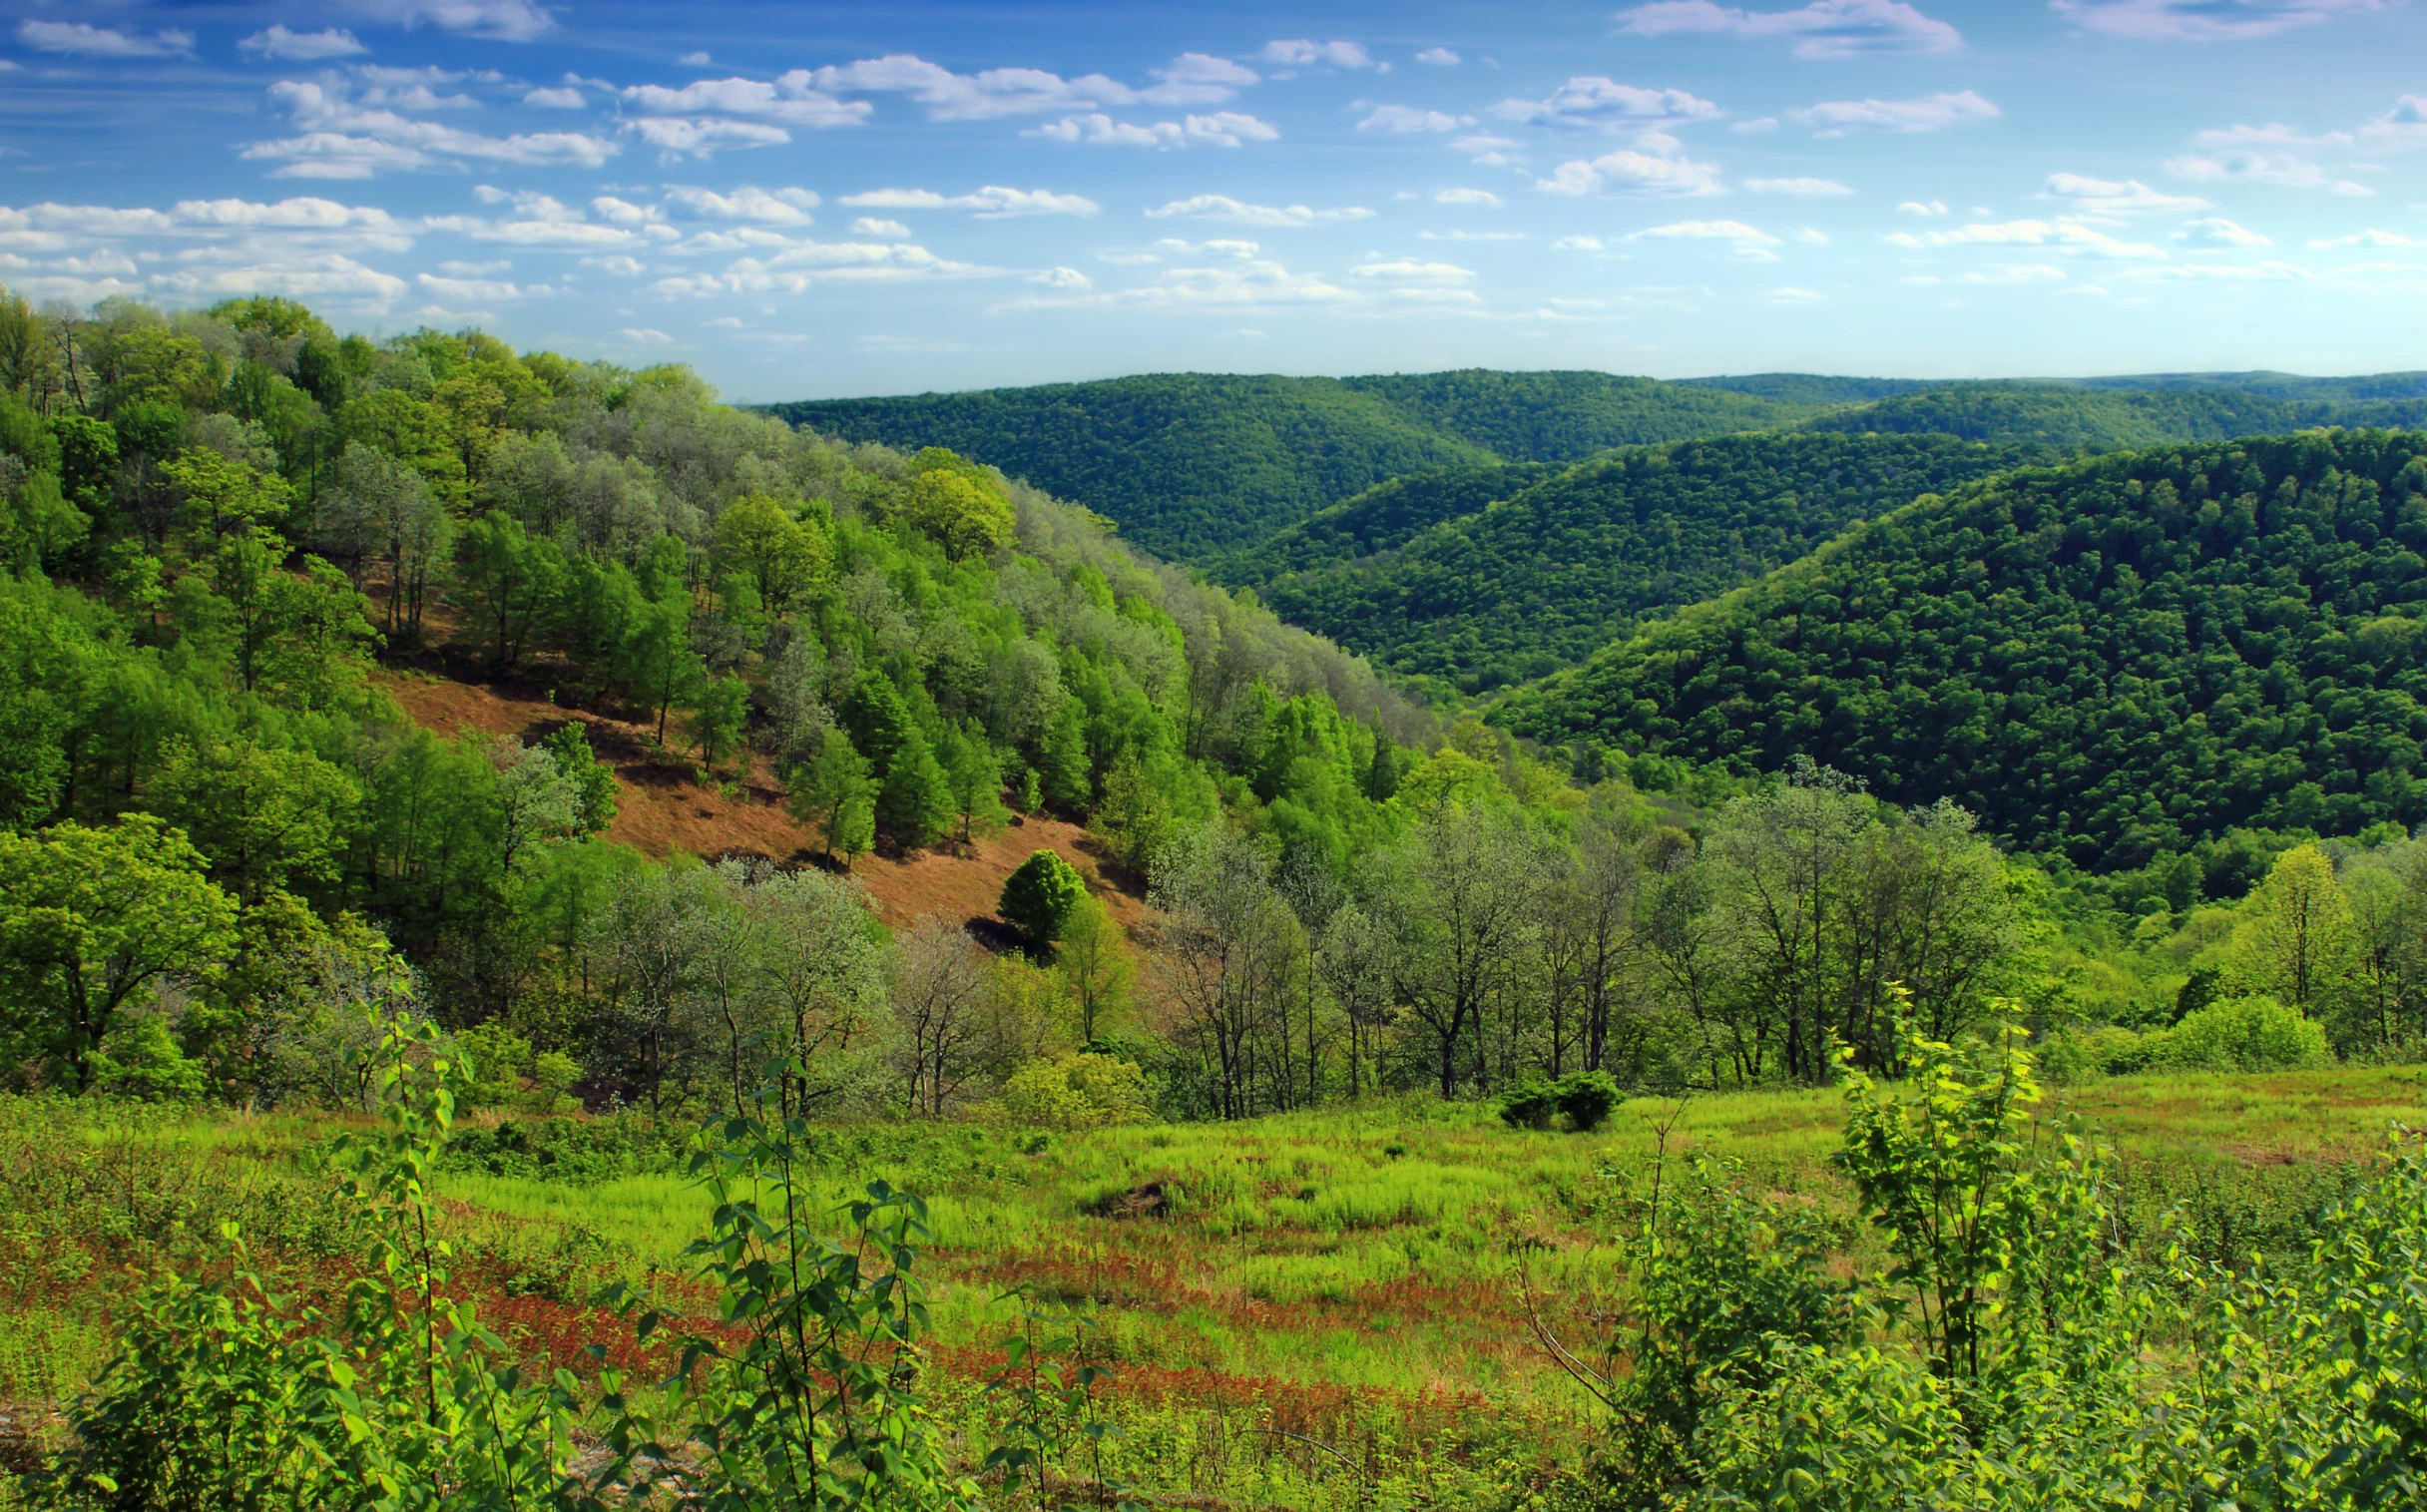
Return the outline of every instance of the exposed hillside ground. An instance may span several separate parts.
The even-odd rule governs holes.
[[[701,781],[694,764],[660,749],[644,726],[562,707],[527,692],[415,675],[385,679],[388,690],[417,724],[444,738],[469,730],[484,735],[509,735],[533,745],[571,720],[584,724],[597,756],[613,765],[618,783],[618,814],[605,836],[659,860],[677,851],[705,859],[764,857],[786,865],[820,865],[815,839],[791,818],[768,756],[753,752],[745,776],[721,783]],[[1145,914],[1141,899],[1110,880],[1082,825],[1034,814],[965,845],[951,841],[910,852],[888,851],[862,855],[850,868],[891,928],[937,913],[961,923],[993,919],[1003,883],[1037,849],[1052,849],[1078,868],[1092,891],[1125,928],[1134,928]]]

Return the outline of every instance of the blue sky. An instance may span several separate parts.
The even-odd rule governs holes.
[[[479,323],[516,342],[634,363],[685,359],[738,399],[900,392],[1180,369],[1340,373],[1462,366],[1588,367],[1671,376],[1777,369],[1943,376],[2272,367],[2319,373],[2427,367],[2427,4],[2388,0],[1756,0],[1752,3],[1284,5],[561,3],[532,0],[372,0],[306,5],[0,3],[0,280],[40,301],[132,294],[183,305],[255,290],[287,292],[366,332]]]

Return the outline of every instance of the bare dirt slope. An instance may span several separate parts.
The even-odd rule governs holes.
[[[746,773],[721,787],[698,779],[695,764],[657,747],[652,728],[561,705],[511,685],[482,685],[406,672],[380,681],[415,722],[441,737],[467,730],[537,742],[570,721],[586,724],[594,752],[616,769],[620,813],[607,834],[656,858],[678,851],[711,859],[730,855],[766,857],[787,865],[818,864],[815,839],[785,812],[782,792],[767,756],[752,752]],[[963,923],[992,919],[1002,886],[1013,870],[1035,849],[1051,848],[1073,864],[1120,924],[1134,929],[1144,914],[1142,901],[1110,880],[1082,827],[1036,815],[968,845],[949,844],[901,855],[861,856],[852,869],[891,926],[936,912]]]

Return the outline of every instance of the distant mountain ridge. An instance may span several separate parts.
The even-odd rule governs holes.
[[[1202,563],[1264,544],[1281,531],[1390,480],[1436,469],[1580,461],[1616,447],[1797,428],[1904,434],[1943,433],[1981,442],[2014,441],[2092,451],[2334,425],[2400,425],[2427,422],[2427,372],[2315,378],[2270,372],[2154,374],[2141,377],[1944,381],[1774,373],[1669,381],[1583,370],[1463,370],[1338,378],[1175,373],[1005,389],[769,404],[766,411],[824,433],[904,447],[946,446],[1106,515],[1138,544],[1176,561]]]

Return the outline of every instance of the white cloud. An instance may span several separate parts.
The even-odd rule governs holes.
[[[850,234],[857,237],[867,237],[891,240],[907,240],[911,235],[910,229],[901,222],[888,219],[861,217],[853,220],[849,227]]]
[[[1807,197],[1842,196],[1852,194],[1850,188],[1834,180],[1810,177],[1771,179],[1748,179],[1744,181],[1746,189],[1753,192]]]
[[[2139,40],[2188,42],[2251,40],[2272,36],[2290,29],[2327,21],[2338,15],[2384,10],[2389,0],[2241,0],[2229,5],[2212,0],[2051,0],[2051,10],[2095,32]]]
[[[1626,240],[1658,239],[1663,240],[1720,240],[1754,246],[1777,246],[1777,239],[1743,223],[1730,220],[1713,221],[1687,221],[1649,229],[1631,234]]]
[[[331,253],[314,256],[277,258],[242,265],[186,269],[163,275],[156,281],[163,290],[198,297],[271,293],[300,298],[327,298],[380,309],[409,292],[405,279],[367,266],[347,256]]]
[[[1897,208],[1897,212],[1927,218],[1942,217],[1949,214],[1947,206],[1941,201],[1934,200],[1929,202],[1909,201],[1900,203]]]
[[[2066,217],[2054,221],[2028,220],[1992,224],[1977,223],[1942,231],[1891,233],[1886,240],[1893,245],[1913,250],[1959,246],[2013,247],[2018,246],[2047,247],[2066,253],[2127,260],[2141,259],[2162,260],[2169,254],[2155,245],[2123,243],[2090,226]]]
[[[716,115],[753,117],[816,129],[861,124],[873,109],[864,101],[843,102],[810,85],[807,71],[794,70],[771,82],[734,78],[697,81],[681,88],[647,85],[624,89],[622,99],[637,110],[652,116]]]
[[[1201,195],[1169,203],[1145,213],[1151,219],[1183,218],[1272,228],[1299,228],[1323,224],[1371,219],[1373,211],[1354,207],[1317,211],[1301,205],[1278,207],[1255,205],[1220,195]]]
[[[1394,105],[1377,106],[1356,126],[1358,131],[1397,134],[1447,133],[1473,124],[1473,118],[1448,115],[1441,112]]]
[[[670,344],[675,339],[665,331],[646,327],[623,327],[616,333],[630,343],[640,345]]]
[[[1432,197],[1435,203],[1447,205],[1462,205],[1500,207],[1503,203],[1497,195],[1487,190],[1459,187],[1438,190]]]
[[[1658,197],[1717,195],[1724,192],[1718,183],[1715,165],[1622,149],[1593,160],[1576,160],[1561,165],[1550,178],[1536,180],[1539,190],[1570,195],[1613,193]]]
[[[1099,74],[1070,79],[1042,70],[1019,68],[987,70],[964,76],[910,54],[897,54],[784,75],[778,86],[797,78],[802,86],[836,94],[899,93],[924,107],[931,120],[979,120],[1092,107],[1131,106],[1143,103],[1194,103],[1226,97],[1231,85],[1214,82],[1207,66],[1221,60],[1188,63],[1189,54],[1164,72],[1164,83],[1143,92]]]
[[[2269,239],[2224,218],[2205,218],[2185,222],[2174,235],[2173,240],[2179,244],[2197,249],[2261,247],[2271,245]]]
[[[1491,108],[1490,115],[1512,122],[1609,131],[1638,130],[1655,123],[1712,119],[1721,113],[1716,105],[1683,90],[1646,88],[1620,84],[1603,76],[1576,76],[1543,101],[1508,99]]]
[[[2062,172],[2050,175],[2044,186],[2045,197],[2072,201],[2077,213],[2121,215],[2149,212],[2185,213],[2209,208],[2208,202],[2195,197],[2166,195],[2135,180],[2108,181]]]
[[[1828,102],[1786,112],[1789,118],[1823,136],[1837,136],[1856,129],[1872,129],[1901,133],[1933,132],[1967,122],[1997,119],[2000,115],[1998,108],[1972,90],[1945,92],[1906,101],[1865,100]]]
[[[1580,235],[1560,238],[1551,245],[1554,251],[1602,251],[1604,245],[1600,238]]]
[[[591,202],[593,211],[604,221],[620,225],[641,225],[657,220],[659,212],[653,208],[645,208],[615,197],[601,196]]]
[[[293,61],[317,61],[359,55],[367,51],[350,30],[333,28],[317,32],[297,33],[280,24],[273,24],[265,30],[243,39],[237,44],[241,51],[256,53],[268,58]]]
[[[2114,274],[2116,281],[2313,281],[2314,275],[2297,266],[2277,261],[2255,264],[2184,263],[2135,266]]]
[[[2339,197],[2375,197],[2376,191],[2368,187],[2349,181],[2337,181],[2329,187],[2329,194]]]
[[[2401,150],[2427,146],[2427,96],[2405,93],[2399,97],[2391,110],[2362,127],[2357,134],[2359,140],[2373,148]]]
[[[1804,227],[1791,234],[1791,239],[1799,244],[1809,246],[1827,246],[1830,240],[1827,235],[1813,228]]]
[[[1204,116],[1190,115],[1183,122],[1186,141],[1221,147],[1237,147],[1246,142],[1267,142],[1279,139],[1278,130],[1251,115],[1233,112],[1218,112]]]
[[[1455,230],[1447,232],[1418,232],[1418,240],[1441,242],[1508,242],[1528,240],[1527,234],[1521,232]]]
[[[627,123],[627,128],[669,157],[688,155],[704,160],[719,151],[751,149],[789,143],[789,133],[778,127],[756,122],[712,118],[692,120],[677,118],[647,118]]]
[[[523,104],[537,107],[560,109],[581,109],[587,106],[587,100],[580,90],[569,87],[542,87],[529,90],[523,97]]]
[[[1706,0],[1664,0],[1620,12],[1621,31],[1650,38],[1677,33],[1714,33],[1747,40],[1792,39],[1796,56],[1815,59],[1838,59],[1878,53],[1934,53],[1960,49],[1962,37],[1952,25],[1927,17],[1902,0],[1815,0],[1799,8],[1781,11],[1751,11]]]
[[[1360,44],[1337,40],[1321,43],[1301,39],[1270,41],[1260,50],[1256,57],[1269,64],[1288,67],[1304,67],[1320,65],[1351,69],[1361,69],[1373,66],[1373,61]]]
[[[714,61],[711,53],[703,50],[683,54],[678,57],[677,62],[685,66],[704,67],[712,65]]]
[[[1141,309],[1174,313],[1207,310],[1233,314],[1259,308],[1353,305],[1370,295],[1331,282],[1317,274],[1294,272],[1275,259],[1223,255],[1218,262],[1163,268],[1151,283],[1124,289],[1032,295],[1009,303],[1008,309],[1088,307]]]
[[[1469,154],[1475,165],[1489,167],[1511,167],[1525,162],[1524,156],[1514,151],[1522,145],[1513,139],[1490,135],[1471,135],[1456,139],[1451,145],[1458,150]]]
[[[515,302],[528,296],[527,291],[512,281],[471,277],[437,276],[427,273],[416,274],[415,282],[427,293],[438,298],[459,302]]]
[[[2300,188],[2322,187],[2328,182],[2323,170],[2314,163],[2289,153],[2245,149],[2220,151],[2204,155],[2184,155],[2167,160],[2165,168],[2175,176],[2200,183],[2248,183]]]
[[[1415,62],[1434,66],[1447,67],[1457,66],[1462,62],[1461,55],[1445,47],[1433,47],[1415,54]]]
[[[119,59],[164,57],[190,55],[196,46],[193,33],[170,28],[148,35],[78,22],[62,22],[27,19],[20,22],[15,35],[22,46],[49,53]]]
[[[553,29],[555,22],[548,8],[528,0],[356,0],[357,6],[384,21],[411,29],[426,24],[440,30],[496,40],[529,41]]]
[[[771,192],[746,186],[728,194],[693,188],[668,189],[665,201],[706,219],[777,226],[807,226],[812,222],[809,212],[821,202],[815,193],[794,187]]]
[[[1805,305],[1827,302],[1827,295],[1818,292],[1797,287],[1783,286],[1771,289],[1764,297],[1766,303],[1781,305]]]
[[[857,209],[943,209],[971,211],[981,220],[1041,215],[1095,216],[1102,207],[1083,196],[1039,190],[1022,190],[987,186],[973,193],[949,197],[929,190],[885,189],[843,197],[839,203]]]
[[[1031,280],[1049,287],[1083,292],[1093,288],[1093,280],[1079,270],[1065,266],[1058,266],[1031,274]]]
[[[366,69],[358,71],[375,86],[363,100],[352,99],[345,83],[326,75],[321,82],[278,81],[266,91],[272,105],[288,114],[305,132],[294,138],[248,144],[240,155],[248,160],[281,162],[271,177],[348,179],[368,177],[379,171],[427,168],[446,157],[531,166],[599,167],[621,150],[612,140],[576,133],[537,133],[498,138],[408,116],[378,106],[389,101],[410,105],[450,105],[462,97],[430,97],[426,83],[401,81],[455,76]]]
[[[1166,122],[1143,125],[1117,121],[1108,115],[1100,112],[1073,116],[1026,131],[1023,135],[1070,143],[1168,149],[1186,146],[1188,138],[1184,128],[1176,123]]]
[[[1260,75],[1232,61],[1201,53],[1182,53],[1170,66],[1153,71],[1162,82],[1141,92],[1141,99],[1151,103],[1169,105],[1199,105],[1220,103],[1233,97],[1239,89],[1259,82]]]
[[[367,179],[382,171],[413,171],[433,165],[430,156],[410,147],[339,133],[309,133],[295,138],[248,144],[239,155],[246,160],[282,162],[269,176],[273,178],[343,180]]]
[[[1475,275],[1473,270],[1451,263],[1414,259],[1377,259],[1358,264],[1353,270],[1357,276],[1397,283],[1453,284],[1471,280]]]
[[[2421,246],[2419,242],[2401,234],[2372,229],[2336,238],[2312,240],[2308,245],[2312,250],[2332,250],[2354,247],[2364,247],[2388,249],[2406,249]]]
[[[1761,117],[1730,123],[1729,132],[1739,135],[1756,135],[1772,133],[1778,129],[1779,123],[1775,117]]]

